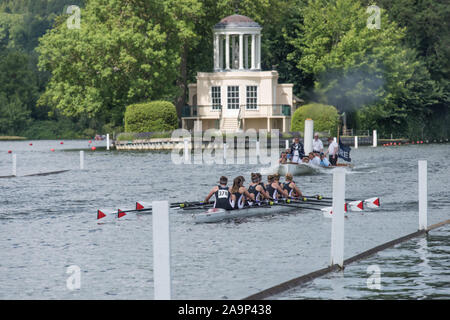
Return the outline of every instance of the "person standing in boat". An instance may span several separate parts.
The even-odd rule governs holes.
[[[328,153],[329,158],[329,162],[330,162],[332,166],[336,166],[338,158],[338,149],[339,147],[336,141],[334,141],[334,138],[330,137],[328,139],[329,144],[327,152],[324,154],[327,155]]]
[[[246,201],[246,199],[253,201],[255,201],[254,195],[249,193],[245,187],[244,188],[243,184],[245,180],[242,176],[239,176],[234,179],[233,184],[233,185],[230,190],[231,194],[231,205],[232,205],[234,209],[240,209],[244,208]]]
[[[294,140],[294,142],[291,146],[290,148],[291,152],[292,160],[293,163],[299,163],[304,156],[304,149],[303,145],[300,141],[298,137],[297,136]]]
[[[227,186],[228,180],[228,178],[224,176],[221,176],[219,180],[219,185],[212,188],[212,189],[208,195],[205,199],[205,203],[208,203],[210,199],[214,194],[215,197],[214,208],[219,208],[227,210],[233,210],[231,192],[230,188]]]
[[[247,200],[249,206],[255,205],[253,204],[261,205],[261,202],[265,199],[270,199],[269,195],[265,189],[263,185],[260,184],[260,174],[256,173],[251,173],[251,183],[248,188],[248,192],[254,196],[254,201],[250,200]]]
[[[323,152],[323,144],[321,140],[319,138],[319,134],[316,132],[314,135],[313,143],[312,145],[314,154],[315,153],[319,153],[319,154]]]
[[[288,192],[289,199],[290,198],[296,198],[301,197],[303,196],[301,191],[293,180],[293,176],[291,173],[287,173],[285,177],[285,181],[283,184],[283,189]]]

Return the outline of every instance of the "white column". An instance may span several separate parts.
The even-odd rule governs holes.
[[[219,69],[219,36],[220,35],[216,34],[214,36],[214,69],[217,70]]]
[[[289,147],[289,140],[287,140],[289,139],[285,140],[285,149],[289,149],[290,145]]]
[[[107,150],[110,150],[110,137],[108,133],[107,136]]]
[[[84,151],[80,151],[80,170],[84,170]]]
[[[167,300],[171,299],[171,285],[170,240],[169,209],[168,201],[155,201],[152,203],[153,227],[153,245],[154,295],[154,300]]]
[[[230,41],[231,39],[231,69],[234,69],[234,60],[235,56],[234,58],[235,48],[235,37],[236,36],[232,35]]]
[[[228,34],[226,34],[225,53],[226,69],[229,70],[230,68],[230,35]]]
[[[313,143],[313,137],[314,125],[314,121],[311,119],[307,119],[305,120],[304,139],[304,150],[306,155],[313,151],[312,145]]]
[[[257,69],[261,69],[261,37],[260,33],[257,37],[257,50],[256,57],[257,55],[256,62],[256,67]]]
[[[354,148],[357,149],[358,147],[358,136],[355,136],[354,139]]]
[[[373,130],[373,147],[377,147],[377,130]]]
[[[223,69],[223,53],[224,55],[223,37],[219,35],[219,67],[222,71]]]
[[[239,68],[240,70],[244,69],[244,62],[243,64],[244,58],[244,53],[243,51],[244,47],[243,34],[240,34],[239,37]]]
[[[252,42],[251,47],[252,51],[251,56],[251,68],[253,71],[256,67],[255,59],[256,55],[256,43],[255,34],[252,34]]]
[[[17,174],[17,159],[16,154],[13,154],[12,157],[12,176],[16,176]]]
[[[248,57],[248,35],[245,35],[244,37],[244,41],[245,57],[245,67],[243,68],[247,69],[249,68]]]
[[[342,269],[344,258],[344,217],[345,195],[345,171],[340,168],[335,169],[333,176],[333,200],[332,217],[331,240],[331,258],[330,265],[338,264]]]
[[[419,230],[423,230],[427,229],[427,160],[418,160],[418,172],[419,204]]]

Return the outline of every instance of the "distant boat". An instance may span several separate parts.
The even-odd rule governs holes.
[[[319,172],[320,169],[321,168],[307,163],[288,163],[286,164],[280,164],[278,168],[278,173],[283,176],[290,172],[293,176],[299,175],[304,175],[313,174]]]

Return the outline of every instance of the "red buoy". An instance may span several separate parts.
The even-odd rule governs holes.
[[[65,144],[63,143],[65,142],[60,142],[61,145]]]
[[[53,152],[56,150],[53,148],[51,149],[49,150]]]
[[[97,148],[93,146],[91,149],[91,150],[95,151],[96,149]]]
[[[91,144],[92,142],[92,140],[89,140],[88,143]]]
[[[30,143],[28,144],[31,146],[34,144]]]
[[[11,154],[12,152],[12,150],[8,150],[8,153]]]

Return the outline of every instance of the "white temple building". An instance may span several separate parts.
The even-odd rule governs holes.
[[[235,14],[222,19],[213,29],[214,53],[214,72],[197,72],[197,82],[189,85],[189,105],[184,107],[182,114],[182,128],[192,130],[196,121],[201,121],[202,130],[213,128],[228,131],[246,130],[250,128],[271,130],[278,129],[282,132],[290,131],[291,116],[294,110],[293,84],[278,84],[278,71],[261,71],[261,26],[248,17]]]

